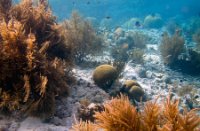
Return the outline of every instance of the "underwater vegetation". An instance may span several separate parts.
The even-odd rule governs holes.
[[[170,37],[166,32],[163,36],[163,38],[160,46],[160,50],[164,63],[172,68],[176,69],[181,70],[181,72],[187,73],[193,75],[198,75],[200,72],[198,72],[200,69],[200,54],[198,50],[198,42],[199,37],[198,33],[194,34],[194,39],[197,43],[196,46],[197,48],[191,48],[187,47],[185,43],[185,39],[180,35],[180,30],[177,30],[175,34],[174,35]]]
[[[178,60],[178,56],[182,53],[184,52],[184,48],[186,48],[184,46],[185,42],[183,38],[178,33],[177,31],[173,36],[170,37],[167,33],[164,34],[162,40],[160,47],[160,51],[163,58],[164,63],[168,65],[174,65]]]
[[[127,96],[122,95],[119,97],[115,98],[104,104],[104,106],[105,110],[101,112],[96,112],[95,116],[96,120],[95,123],[92,123],[87,121],[85,122],[81,121],[81,122],[74,125],[73,124],[72,130],[74,131],[78,131],[82,130],[85,131],[92,130],[97,131],[95,130],[117,131],[117,130],[124,131],[198,131],[199,129],[200,118],[196,111],[199,109],[194,109],[190,111],[189,112],[185,110],[183,114],[179,112],[179,108],[178,107],[179,101],[177,100],[170,100],[170,97],[166,98],[166,100],[160,105],[155,101],[149,101],[145,103],[144,107],[143,107],[138,111],[135,106],[132,105]]]
[[[200,28],[199,31],[198,29],[194,35],[193,34],[193,39],[196,43],[196,50],[199,51],[200,51]]]
[[[143,64],[144,62],[143,55],[144,57],[144,50],[139,48],[135,48],[129,52],[129,59],[133,61],[134,63]]]
[[[115,32],[115,40],[116,46],[112,48],[111,53],[113,58],[117,61],[124,62],[128,62],[126,61],[130,60],[134,62],[139,64],[143,64],[143,58],[145,48],[146,50],[146,46],[149,42],[148,43],[149,38],[148,36],[138,31],[134,32],[128,31],[130,32],[124,33],[123,30],[121,28],[117,28]]]
[[[69,86],[74,80],[71,72],[72,62],[71,55],[72,57],[72,48],[71,44],[65,42],[66,40],[65,31],[61,24],[57,23],[48,6],[47,1],[45,1],[34,3],[30,0],[22,0],[20,3],[13,5],[11,0],[1,0],[0,3],[0,43],[0,110],[6,112],[17,110],[27,115],[39,116],[43,118],[47,118],[53,115],[55,106],[55,97],[62,95],[62,94],[67,95]]]
[[[84,122],[86,121],[81,121],[78,123],[77,121],[77,124],[73,126],[71,130],[69,131],[98,131],[99,129],[96,125],[89,121]]]
[[[74,59],[77,64],[80,64],[85,61],[84,60],[85,56],[91,54],[97,54],[101,52],[103,47],[103,40],[100,35],[97,36],[96,32],[93,28],[90,22],[86,20],[79,15],[77,11],[73,11],[70,20],[67,20],[64,22],[64,26],[66,30],[67,30],[65,34],[67,39],[66,40],[67,43],[73,45],[73,53]]]

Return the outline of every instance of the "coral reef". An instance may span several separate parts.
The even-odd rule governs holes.
[[[158,14],[153,14],[146,16],[144,20],[144,27],[149,28],[161,28],[163,25],[163,21],[160,15]]]
[[[69,84],[73,83],[73,76],[71,72],[71,64],[72,66],[71,54],[72,48],[70,44],[65,43],[64,31],[60,24],[57,24],[56,20],[45,1],[36,3],[34,3],[30,0],[22,0],[19,4],[13,5],[11,0],[4,0],[0,2],[0,8],[1,12],[0,19],[0,70],[0,109],[7,112],[9,111],[18,110],[22,111],[25,116],[29,114],[46,118],[52,116],[54,112],[55,98],[57,96],[68,93]]]
[[[184,46],[185,42],[184,40],[180,35],[178,31],[171,37],[166,33],[163,35],[163,37],[160,47],[161,54],[163,58],[165,64],[170,65],[168,66],[173,66],[178,60],[178,56],[182,54],[180,53],[184,53],[184,48],[185,48]]]
[[[118,35],[117,40],[114,36],[115,41],[116,39],[116,44],[118,45],[122,45],[126,44],[128,45],[127,49],[138,48],[143,49],[147,46],[145,45],[148,44],[148,40],[149,40],[148,36],[138,31],[133,32],[131,31],[128,32],[124,35]],[[119,32],[114,34],[120,34],[120,28],[117,30],[115,30]],[[122,32],[121,34],[123,34]]]
[[[93,73],[93,79],[95,83],[96,84],[100,87],[106,90],[111,86],[117,77],[118,76],[117,71],[113,66],[109,65],[101,65],[97,67],[96,68]]]

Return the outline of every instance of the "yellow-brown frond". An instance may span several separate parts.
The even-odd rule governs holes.
[[[104,105],[105,111],[96,113],[95,116],[97,120],[97,124],[102,128],[109,131],[114,131],[118,130],[123,131],[139,131],[140,125],[139,116],[137,112],[135,107],[131,105],[130,101],[129,101],[128,97],[122,95],[118,98],[115,98],[110,101],[109,103],[105,103]]]
[[[200,130],[200,116],[196,114],[198,113],[195,112],[199,109],[194,109],[190,111],[189,112],[185,110],[184,114],[182,116],[181,114],[178,120],[180,124],[181,128],[182,126],[181,131],[196,131]]]
[[[46,92],[47,84],[48,80],[46,76],[41,76],[40,74],[40,82],[36,87],[38,91],[39,89],[39,94],[43,97],[44,96]]]
[[[72,129],[69,131],[98,131],[98,129],[97,125],[94,124],[89,121],[83,122],[84,121],[80,121],[80,122],[72,126]]]
[[[31,89],[30,81],[29,80],[29,76],[28,75],[24,75],[24,86],[25,92],[25,96],[23,101],[26,102],[27,102],[28,99],[30,95]]]
[[[147,131],[155,131],[159,130],[157,128],[160,124],[160,115],[161,115],[160,111],[161,107],[156,103],[156,101],[154,102],[150,101],[146,103],[145,104],[143,111],[141,113],[141,120],[143,125],[142,126],[143,129]]]
[[[165,121],[166,125],[171,125],[171,130],[174,131],[178,130],[180,129],[180,125],[178,121],[179,115],[179,111],[178,107],[179,103],[179,100],[177,100],[171,101],[170,99],[170,95],[169,95],[165,103],[164,104],[164,108],[163,115],[166,121],[166,123]]]

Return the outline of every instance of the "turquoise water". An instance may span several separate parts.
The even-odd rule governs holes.
[[[69,17],[72,10],[78,10],[83,15],[86,17],[94,17],[98,19],[103,19],[103,18],[108,16],[112,18],[115,23],[123,22],[132,17],[140,17],[142,18],[149,14],[156,13],[161,14],[162,18],[167,19],[173,17],[179,16],[184,18],[185,19],[195,16],[199,15],[200,11],[200,1],[198,0],[49,0],[49,2],[55,14],[58,18],[60,20],[62,20]]]

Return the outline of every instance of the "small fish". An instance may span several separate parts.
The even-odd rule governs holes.
[[[128,49],[129,47],[130,46],[126,43],[125,42],[122,46],[122,49]]]
[[[168,58],[172,56],[173,55],[169,55],[164,58]]]
[[[135,24],[136,27],[140,27],[141,25],[139,21],[136,21]]]
[[[90,3],[90,1],[86,1],[88,2],[85,4],[89,5]]]
[[[109,16],[104,17],[107,19],[108,19],[112,18]]]

